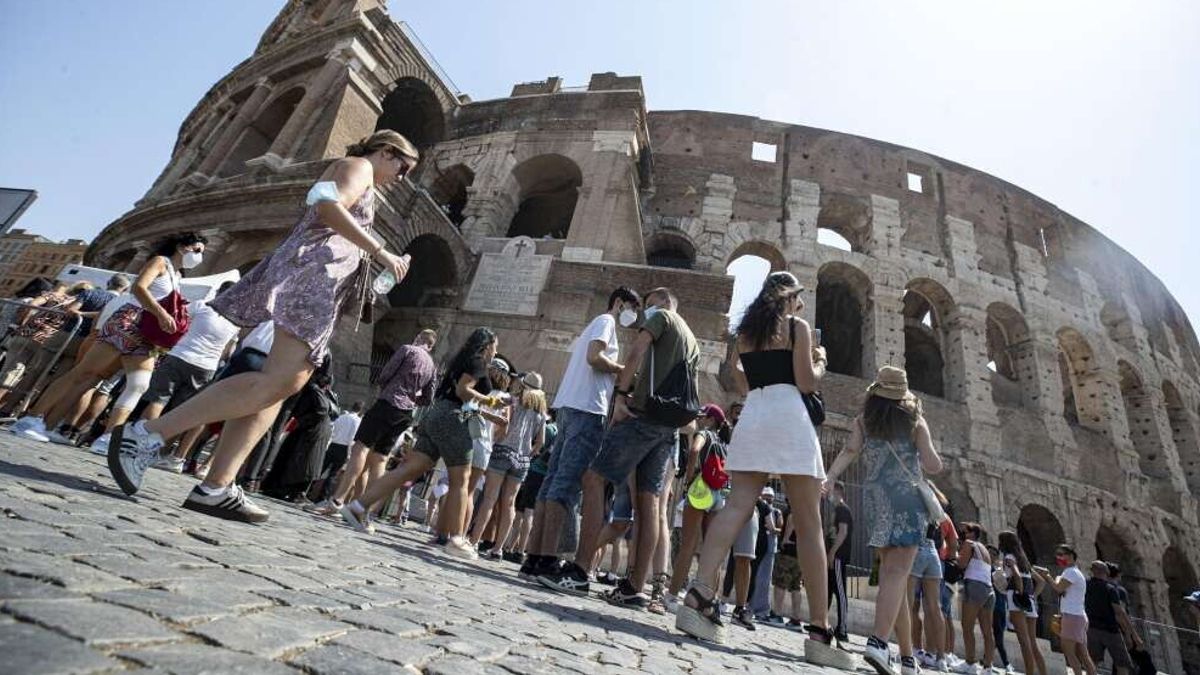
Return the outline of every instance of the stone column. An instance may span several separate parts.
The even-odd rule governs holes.
[[[324,65],[310,85],[306,89],[304,95],[273,142],[265,157],[269,162],[282,164],[292,157],[302,133],[312,121],[313,116],[321,105],[330,101],[330,92],[339,81],[346,76],[348,66],[340,50],[330,54]]]
[[[211,177],[226,158],[241,135],[243,130],[253,122],[264,103],[272,91],[272,86],[266,77],[257,82],[254,89],[248,99],[243,103],[234,119],[223,132],[208,154],[196,173],[205,178]]]
[[[904,366],[904,330],[903,305],[904,289],[882,285],[876,280],[870,309],[872,330],[869,335],[864,329],[863,344],[865,359],[863,376],[867,379],[873,379],[877,369],[885,365]]]

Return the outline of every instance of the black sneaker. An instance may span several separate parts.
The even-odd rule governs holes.
[[[185,508],[219,518],[250,523],[258,523],[268,521],[269,513],[251,502],[245,495],[241,487],[235,484],[220,492],[212,495],[203,492],[199,485],[193,488],[182,505]]]
[[[755,631],[756,627],[753,615],[749,608],[744,606],[740,606],[735,608],[732,616],[733,622],[751,631]]]
[[[552,590],[574,595],[585,596],[590,592],[588,573],[575,563],[564,564],[560,571],[544,573],[536,578],[544,586]]]
[[[514,551],[505,551],[502,557],[504,561],[521,565],[525,562],[525,557],[522,553]]]
[[[622,579],[615,588],[604,595],[605,600],[610,604],[621,607],[638,610],[646,610],[650,603],[650,599],[646,594],[634,589],[631,583],[626,579]]]
[[[620,577],[613,574],[610,571],[606,571],[596,576],[596,582],[603,585],[614,586],[620,581]]]
[[[491,550],[495,547],[495,543],[491,541],[480,541],[477,547],[478,552],[481,554],[485,553]]]

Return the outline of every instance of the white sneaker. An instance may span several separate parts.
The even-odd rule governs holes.
[[[75,446],[75,441],[56,430],[46,434],[49,442],[60,445],[69,446]]]
[[[445,545],[444,549],[448,555],[468,560],[478,560],[478,552],[465,537],[460,536],[456,536],[450,538]]]
[[[868,641],[863,653],[863,657],[867,664],[875,670],[878,675],[895,675],[896,671],[892,668],[890,650],[886,645],[880,646]]]
[[[911,657],[901,657],[900,662],[900,675],[919,675],[921,671],[915,659]]]
[[[324,499],[324,500],[304,507],[304,511],[315,514],[325,516],[333,516],[338,514],[341,507],[341,505],[331,499]]]
[[[948,665],[947,660],[943,657],[936,659],[933,665],[929,667],[929,669],[936,672],[947,673],[951,672],[950,666]]]
[[[185,508],[220,518],[250,523],[260,523],[268,520],[269,513],[249,500],[239,485],[234,484],[215,494],[208,494],[198,485],[193,488],[182,505]]]
[[[663,596],[663,603],[667,613],[671,614],[675,614],[678,607],[681,602],[680,598],[677,594],[673,594],[667,591]]]
[[[41,417],[35,418],[23,418],[13,425],[20,425],[25,422],[19,431],[14,431],[15,435],[28,439],[43,442],[49,442],[44,421]]]
[[[923,650],[916,650],[915,655],[917,662],[921,668],[933,669],[938,659],[932,654]]]
[[[108,444],[107,461],[111,474],[126,495],[132,495],[139,490],[146,471],[159,457],[159,452],[164,444],[161,436],[147,432],[138,422],[120,426],[115,429],[117,442]]]
[[[105,433],[91,443],[90,449],[93,454],[102,455],[107,455],[109,446],[111,442],[111,433]]]
[[[158,459],[152,466],[157,469],[163,470],[174,473],[182,474],[185,463],[183,459],[177,458],[172,455],[167,455]]]
[[[1015,675],[1016,672],[1012,664],[1008,664],[1008,665],[1004,667],[1004,672],[1007,675]]]
[[[196,467],[193,475],[198,479],[202,481],[206,479],[209,469],[208,464],[203,464]]]
[[[19,418],[8,427],[8,431],[14,434],[18,434],[31,426],[39,423],[44,427],[44,423],[40,417],[28,415]]]
[[[369,516],[365,510],[356,510],[353,505],[359,505],[359,509],[363,509],[357,500],[352,502],[348,502],[344,504],[339,508],[339,512],[345,522],[360,532],[367,532],[367,525],[369,521]]]
[[[976,664],[964,661],[962,661],[952,667],[952,672],[964,675],[981,675],[981,668]]]

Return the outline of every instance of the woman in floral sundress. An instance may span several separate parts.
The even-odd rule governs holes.
[[[879,549],[881,560],[873,633],[868,639],[864,659],[881,675],[893,675],[887,639],[894,627],[898,636],[901,658],[901,675],[916,675],[907,591],[908,578],[930,519],[923,499],[915,483],[924,474],[936,474],[942,470],[942,462],[933,444],[929,428],[922,415],[920,401],[909,391],[906,371],[900,368],[886,365],[879,369],[876,380],[868,389],[862,412],[855,420],[847,443],[828,471],[823,491],[827,493],[850,464],[861,457],[864,464],[864,512],[871,524],[868,546]]]
[[[128,495],[138,491],[146,469],[167,440],[199,425],[220,421],[226,422],[207,477],[188,496],[183,507],[218,517],[251,522],[266,521],[268,512],[249,502],[234,481],[242,462],[276,416],[280,403],[302,387],[328,351],[328,345],[341,310],[357,312],[368,282],[369,258],[373,258],[400,281],[408,271],[408,257],[394,255],[371,231],[375,202],[374,187],[400,180],[415,167],[420,155],[410,142],[397,132],[383,129],[347,148],[347,157],[332,163],[309,192],[307,211],[277,249],[210,306],[235,324],[249,329],[267,320],[274,320],[275,340],[262,372],[244,373],[217,383],[159,419],[114,428],[108,465],[119,485]]]

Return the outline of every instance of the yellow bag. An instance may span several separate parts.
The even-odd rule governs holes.
[[[1061,633],[1062,614],[1054,614],[1051,618],[1049,624],[1049,629],[1052,635],[1056,637],[1060,637]]]
[[[712,490],[703,479],[703,477],[698,475],[693,481],[687,493],[689,504],[695,509],[701,511],[706,511],[712,507],[714,503],[714,496]]]

